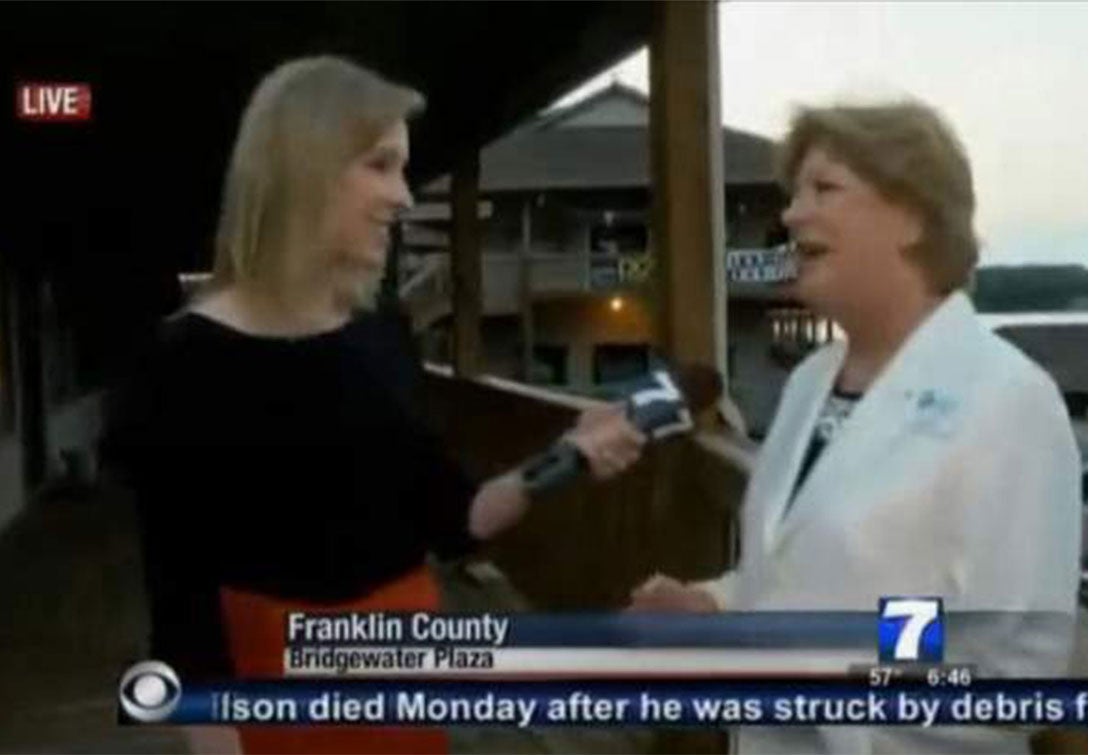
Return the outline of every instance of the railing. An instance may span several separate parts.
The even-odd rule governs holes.
[[[650,254],[602,254],[569,253],[535,253],[528,256],[530,290],[533,295],[541,295],[604,292],[640,285],[646,281],[651,273],[653,262]],[[417,329],[450,312],[451,284],[449,278],[449,255],[444,252],[404,257],[404,279],[400,287],[401,297],[408,306]],[[483,313],[489,315],[514,313],[520,310],[522,256],[512,253],[488,251],[483,254],[482,268],[483,284]]]
[[[775,361],[785,367],[790,368],[818,347],[840,336],[840,331],[833,321],[818,317],[807,310],[799,308],[782,308],[769,311],[771,343],[770,354]]]
[[[538,503],[519,525],[490,544],[486,553],[538,610],[616,609],[626,604],[630,589],[656,570],[688,580],[717,575],[735,559],[732,525],[751,465],[752,448],[711,432],[651,445],[635,468],[608,484],[583,480],[548,500]],[[450,449],[458,449],[465,467],[482,479],[505,471],[545,447],[569,427],[581,409],[597,402],[494,378],[456,379],[448,371],[434,367],[427,371],[427,408]]]
[[[184,299],[191,299],[212,281],[212,272],[186,272],[179,273],[177,277]]]
[[[411,256],[401,259],[403,273],[400,285],[400,297],[412,321],[412,326],[415,331],[422,330],[437,319],[449,313],[452,308],[452,289],[450,256],[446,254],[431,254],[433,255]]]
[[[640,285],[648,280],[652,270],[652,257],[650,253],[589,254],[581,252],[561,253],[533,253],[526,258],[530,267],[530,285],[533,293],[563,293],[608,291]],[[488,251],[484,256],[484,281],[488,299],[493,295],[501,299],[505,298],[504,292],[518,292],[522,257],[511,253],[493,253]]]
[[[408,256],[402,260],[404,267],[404,272],[401,278],[399,290],[400,298],[404,300],[414,299],[421,296],[430,296],[445,292],[447,288],[445,281],[449,278],[450,258],[448,254],[431,254],[433,255]]]

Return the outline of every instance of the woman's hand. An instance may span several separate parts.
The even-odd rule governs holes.
[[[646,441],[645,436],[628,421],[623,407],[596,407],[583,412],[574,427],[564,435],[562,439],[573,445],[587,459],[593,476],[598,479],[606,479],[622,472],[637,460]],[[468,530],[477,539],[486,539],[511,526],[522,517],[529,507],[529,496],[521,468],[492,479],[480,487],[469,508]]]
[[[673,578],[656,574],[631,592],[631,602],[627,611],[668,612],[692,612],[697,613],[714,612],[719,610],[714,597],[701,588],[685,584]]]
[[[564,435],[564,440],[576,446],[586,459],[595,479],[604,480],[620,474],[640,458],[642,448],[646,442],[646,437],[628,421],[624,407],[620,404],[607,407],[597,407],[584,411],[573,428]]]

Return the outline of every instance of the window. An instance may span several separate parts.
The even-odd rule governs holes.
[[[642,253],[647,249],[647,229],[644,223],[634,221],[626,222],[600,222],[590,228],[590,249],[595,254],[623,254]]]
[[[533,353],[532,382],[536,384],[551,385],[566,385],[568,381],[568,372],[567,368],[568,356],[568,346],[539,344],[534,346]]]
[[[636,378],[649,372],[649,347],[645,344],[599,344],[594,349],[594,382],[599,385],[610,384]]]

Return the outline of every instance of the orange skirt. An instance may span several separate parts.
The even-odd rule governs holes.
[[[289,611],[344,612],[439,610],[440,606],[440,590],[430,571],[423,566],[380,587],[365,597],[339,604],[317,604],[279,599],[226,587],[221,588],[221,604],[230,654],[237,677],[251,679],[283,677],[285,616]],[[242,751],[249,754],[266,753],[305,753],[318,755],[360,753],[448,753],[448,743],[444,730],[428,728],[318,725],[305,728],[257,725],[238,727]]]

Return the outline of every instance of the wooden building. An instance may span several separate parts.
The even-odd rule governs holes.
[[[616,82],[569,106],[542,113],[482,148],[480,155],[480,201],[477,230],[482,241],[483,370],[493,375],[593,395],[612,395],[612,383],[646,371],[656,356],[653,313],[656,302],[649,149],[650,103],[645,94]],[[763,287],[729,284],[725,305],[727,389],[757,437],[764,435],[790,364],[817,340],[792,326],[811,317]],[[401,246],[401,293],[429,360],[450,362],[452,326],[448,260],[451,220],[445,203],[450,199],[451,177],[443,176],[422,187],[419,206],[408,215]],[[774,143],[765,137],[723,128],[722,141],[724,244],[729,251],[766,246],[785,200],[774,176]]]

